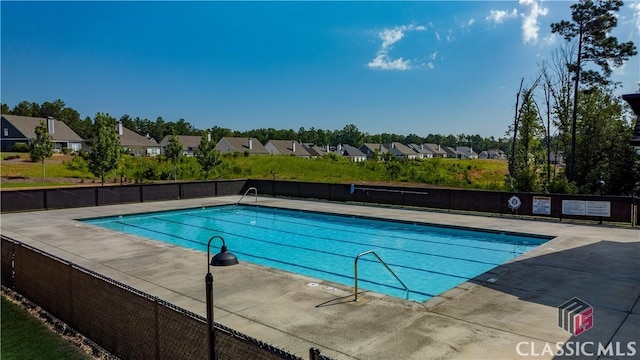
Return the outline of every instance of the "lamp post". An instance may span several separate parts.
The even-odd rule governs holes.
[[[213,360],[216,359],[215,348],[215,333],[213,317],[214,319],[213,293],[213,277],[210,270],[210,266],[229,266],[238,264],[238,260],[237,257],[228,251],[225,241],[221,236],[216,235],[210,238],[207,245],[207,252],[208,270],[205,277],[206,291],[206,299],[207,333],[209,360]],[[209,262],[210,254],[210,248],[211,242],[215,239],[220,239],[222,242],[220,253],[216,254]]]

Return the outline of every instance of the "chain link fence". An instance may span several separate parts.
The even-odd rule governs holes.
[[[204,359],[208,358],[206,318],[92,271],[1,235],[1,277],[2,285],[17,292],[98,345],[120,359],[155,359],[159,360]],[[249,359],[260,360],[283,359],[299,360],[303,358],[214,322],[216,359]],[[316,360],[328,359],[317,349],[310,349],[310,358]]]

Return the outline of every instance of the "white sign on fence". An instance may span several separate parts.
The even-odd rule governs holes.
[[[583,200],[562,200],[562,214],[567,215],[586,215],[586,202]]]
[[[610,208],[610,202],[606,201],[587,201],[586,208],[586,215],[605,217],[611,217]]]
[[[584,215],[589,216],[610,217],[610,202],[606,201],[596,201],[574,200],[562,200],[562,213],[566,215]]]
[[[533,201],[532,210],[533,214],[537,214],[550,215],[551,213],[551,197],[539,196],[535,196],[533,197]]]

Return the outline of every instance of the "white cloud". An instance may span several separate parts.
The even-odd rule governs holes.
[[[518,16],[518,12],[515,8],[510,12],[503,10],[491,10],[489,15],[486,18],[487,21],[490,21],[494,23],[494,24],[498,24],[502,23],[505,19],[515,18]]]
[[[538,19],[539,16],[546,16],[548,13],[548,8],[541,7],[538,0],[520,0],[519,3],[521,5],[527,7],[527,11],[522,15],[523,19],[522,25],[523,37],[523,41],[526,43],[536,43],[538,39],[538,34],[539,30]]]
[[[464,29],[470,27],[475,23],[475,19],[472,18],[469,20],[461,26]]]
[[[431,69],[434,69],[435,67],[433,63],[434,62],[430,62],[426,65]]]
[[[553,33],[550,33],[550,34],[542,39],[542,44],[547,46],[551,46],[555,44],[558,37],[557,34]]]
[[[435,32],[435,36],[437,41],[440,41],[441,39],[441,37],[439,33],[437,32]]]
[[[395,43],[403,39],[406,33],[412,31],[423,31],[427,29],[424,26],[411,24],[412,25],[404,25],[389,29],[385,29],[378,33],[378,36],[382,43],[376,54],[375,58],[367,64],[368,67],[373,69],[390,70],[398,70],[403,71],[411,68],[411,64],[410,60],[404,60],[402,57],[394,59],[389,56],[389,51]]]
[[[432,53],[430,57],[431,60],[435,60],[437,57],[438,52],[436,51]]]
[[[640,32],[640,2],[633,2],[628,5],[632,10],[633,12],[633,17],[636,28],[637,31]]]
[[[409,60],[404,60],[401,58],[396,59],[392,59],[386,54],[379,53],[371,62],[367,63],[369,67],[374,69],[389,70],[397,70],[404,71],[410,69],[411,65]]]

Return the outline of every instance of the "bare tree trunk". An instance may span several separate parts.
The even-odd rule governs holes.
[[[576,141],[576,135],[578,99],[580,77],[581,67],[582,45],[583,33],[582,25],[580,25],[580,31],[578,43],[577,61],[575,75],[574,93],[572,117],[572,129],[571,152],[570,164],[569,173],[569,180],[573,181],[575,177],[575,163]]]
[[[511,177],[515,177],[515,157],[516,143],[519,119],[519,98],[522,90],[524,78],[522,78],[519,89],[516,95],[515,113],[514,118],[514,130],[512,146],[511,158],[509,164],[509,173]]]

